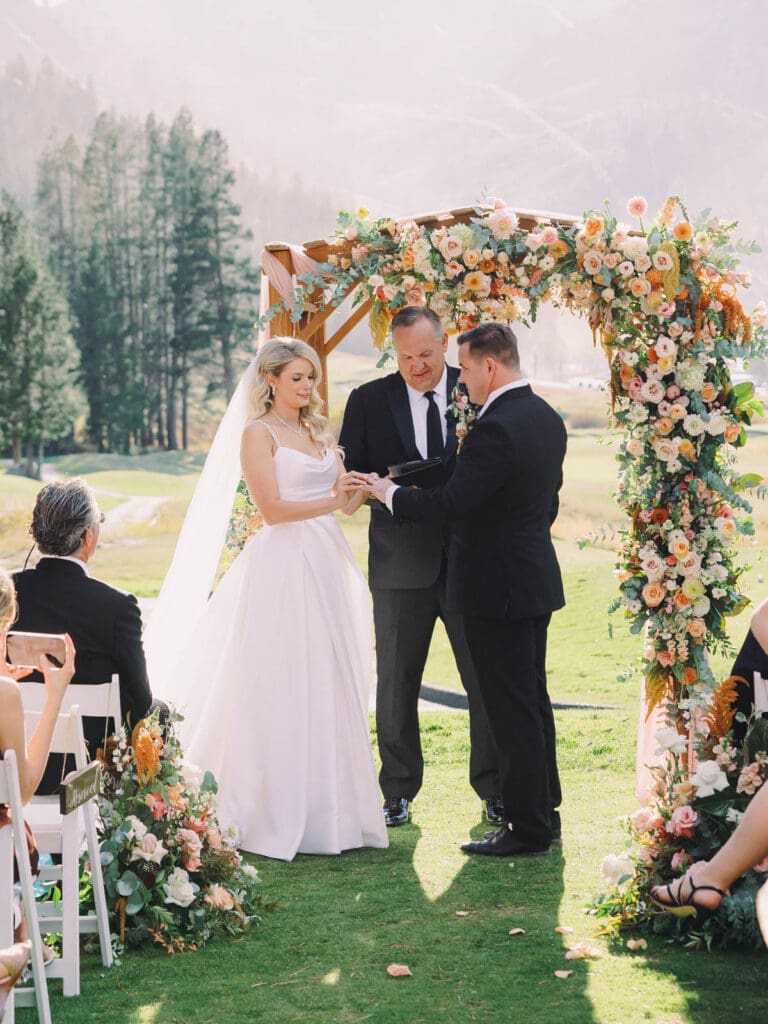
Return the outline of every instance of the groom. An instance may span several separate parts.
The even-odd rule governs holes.
[[[411,803],[422,785],[423,766],[418,717],[419,687],[437,617],[442,617],[468,698],[470,726],[470,783],[485,804],[486,818],[495,825],[502,820],[497,757],[466,643],[462,618],[446,609],[446,581],[449,529],[438,523],[415,523],[393,516],[376,501],[371,508],[369,535],[369,583],[373,597],[378,681],[376,704],[377,736],[382,765],[380,775],[386,824],[393,827],[408,821]],[[392,337],[399,371],[352,390],[346,407],[340,437],[347,469],[386,475],[390,465],[438,455],[443,461],[439,478],[448,480],[455,464],[456,440],[454,417],[445,415],[459,372],[445,363],[446,337],[441,320],[425,307],[405,307],[392,318]]]
[[[556,756],[554,719],[547,690],[545,665],[547,634],[551,613],[565,604],[561,576],[549,529],[557,514],[567,433],[559,415],[533,392],[521,373],[515,336],[506,325],[491,322],[459,335],[460,380],[466,385],[471,402],[482,405],[475,426],[465,440],[453,475],[441,488],[426,490],[398,487],[389,480],[368,480],[372,492],[400,520],[454,524],[448,567],[448,606],[463,615],[467,640],[499,756],[502,798],[508,824],[479,841],[463,843],[465,853],[499,856],[544,855],[559,838],[559,806],[561,795]]]

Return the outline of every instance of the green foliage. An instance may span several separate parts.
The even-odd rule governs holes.
[[[76,356],[63,299],[40,255],[32,228],[18,205],[7,192],[0,195],[0,408],[4,409],[0,423],[0,445],[11,446],[14,459],[17,463],[25,452],[30,467],[35,454],[40,460],[45,443],[73,433],[79,396],[74,383]]]
[[[80,359],[80,376],[87,399],[89,437],[99,450],[127,451],[159,445],[171,449],[188,446],[191,406],[197,395],[231,397],[248,349],[257,308],[258,272],[245,248],[249,239],[233,197],[234,179],[223,138],[217,131],[195,132],[190,113],[182,110],[169,128],[149,117],[144,125],[105,112],[97,118],[82,153],[72,139],[45,152],[39,163],[37,198],[38,222],[47,242],[49,263],[69,301]]]

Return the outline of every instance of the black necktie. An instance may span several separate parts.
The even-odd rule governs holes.
[[[435,398],[435,392],[431,390],[425,393],[429,404],[428,406],[426,419],[427,425],[427,458],[443,457],[444,447],[440,413]]]

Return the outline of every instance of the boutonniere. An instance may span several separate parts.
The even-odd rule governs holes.
[[[460,454],[463,443],[476,421],[479,407],[470,401],[464,385],[457,383],[451,394],[448,412],[456,419],[457,455]]]

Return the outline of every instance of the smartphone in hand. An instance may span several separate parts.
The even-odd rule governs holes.
[[[45,655],[51,663],[58,668],[62,666],[66,657],[66,644],[64,635],[16,631],[12,631],[7,634],[6,643],[6,662],[17,667],[38,668],[40,655]]]

